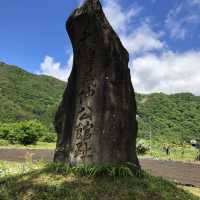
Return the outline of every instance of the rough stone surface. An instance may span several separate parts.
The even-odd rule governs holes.
[[[136,138],[137,134],[136,105],[134,92],[131,81],[130,72],[128,67],[129,55],[117,35],[111,27],[104,14],[99,0],[86,0],[82,7],[75,10],[67,20],[66,27],[72,43],[74,56],[73,67],[63,98],[56,115],[55,120],[55,127],[58,134],[58,139],[54,159],[57,162],[67,162],[73,164],[78,164],[82,163],[91,164],[112,164],[116,165],[128,162],[134,163],[137,167],[139,165],[136,153]]]

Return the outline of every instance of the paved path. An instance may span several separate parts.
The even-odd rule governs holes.
[[[199,164],[187,163],[178,162],[170,161],[146,159],[141,159],[140,162],[143,169],[147,171],[151,174],[155,176],[160,176],[164,178],[184,185],[200,187],[200,166]]]
[[[53,160],[53,158],[54,152],[51,150],[34,150],[16,149],[0,149],[0,160],[9,161],[13,161],[22,162],[31,158],[33,160],[31,161],[36,161],[40,160],[49,161]]]
[[[196,164],[170,161],[166,161],[147,159],[140,159],[140,162],[143,169],[147,171],[151,174],[155,176],[160,176],[166,179],[177,182],[181,184],[186,185],[200,187],[200,165]],[[0,149],[0,160],[9,161],[18,161],[22,162],[26,159],[32,158],[33,161],[41,160],[50,161],[54,158],[53,157],[54,152],[51,150],[33,150],[11,149]]]

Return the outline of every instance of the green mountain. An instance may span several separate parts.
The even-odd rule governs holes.
[[[53,124],[52,126],[53,117],[63,93],[66,83],[51,77],[40,75],[35,75],[27,72],[15,66],[8,65],[0,62],[0,122],[10,122],[28,119],[37,119],[44,123],[53,131]],[[195,96],[189,93],[181,93],[172,95],[168,95],[161,93],[147,95],[139,94],[136,95],[138,107],[139,135],[141,137],[149,138],[150,132],[155,139],[164,139],[180,141],[189,141],[189,140],[200,136],[200,96]]]
[[[189,141],[196,138],[200,137],[200,96],[195,96],[189,93],[180,93],[171,95],[167,95],[162,93],[158,93],[154,94],[146,95],[137,94],[138,112],[138,116],[140,135],[147,138],[150,136],[149,132],[152,132],[152,137],[159,137],[164,143],[164,139],[178,142],[179,141]]]
[[[0,122],[13,122],[21,120],[30,119],[37,119],[41,121],[45,124],[52,129],[53,127],[52,123],[53,115],[60,100],[65,87],[65,83],[54,78],[42,75],[35,75],[27,72],[15,66],[8,65],[1,62],[0,65]]]

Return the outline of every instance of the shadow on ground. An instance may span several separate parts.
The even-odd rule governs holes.
[[[0,200],[150,200],[198,200],[199,198],[192,195],[177,187],[176,185],[162,179],[153,177],[148,175],[130,177],[128,178],[99,177],[95,178],[75,176],[71,174],[67,174],[60,170],[56,170],[51,167],[47,166],[42,169],[19,175],[0,178]]]

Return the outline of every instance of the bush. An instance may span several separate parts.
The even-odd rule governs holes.
[[[17,141],[21,144],[25,145],[36,144],[36,143],[38,140],[38,133],[33,131],[32,127],[29,127],[28,124],[20,124],[20,125],[19,129],[16,130],[17,136]]]
[[[4,123],[5,124],[0,124],[0,139],[7,139],[7,135],[11,132],[11,129],[8,124]]]
[[[18,142],[18,135],[14,132],[10,132],[7,136],[6,138],[9,142],[11,144],[17,144]]]
[[[144,140],[142,139],[138,141],[136,148],[138,154],[143,155],[147,153],[150,149],[149,144]]]
[[[27,121],[21,122],[18,124],[18,128],[17,128],[16,132],[18,136],[18,141],[19,143],[24,145],[35,144],[39,139],[44,134],[48,132],[47,128],[38,121],[37,120],[33,120],[31,121]]]
[[[9,142],[6,140],[0,139],[0,146],[5,146],[9,145]]]
[[[14,122],[13,124],[5,123],[6,124],[1,124],[0,127],[0,139],[3,139],[8,141],[12,144],[18,143],[17,142],[17,135],[15,131],[16,127],[15,129]]]
[[[47,133],[48,131],[47,129],[43,124],[36,120],[32,120],[28,121],[24,121],[16,123],[12,123],[2,124],[0,126],[0,139],[4,139],[9,141],[12,144],[19,143],[25,145],[35,144],[38,140],[41,137]]]
[[[48,133],[44,135],[43,135],[40,140],[41,142],[45,142],[50,143],[56,142],[56,137],[55,133]]]

